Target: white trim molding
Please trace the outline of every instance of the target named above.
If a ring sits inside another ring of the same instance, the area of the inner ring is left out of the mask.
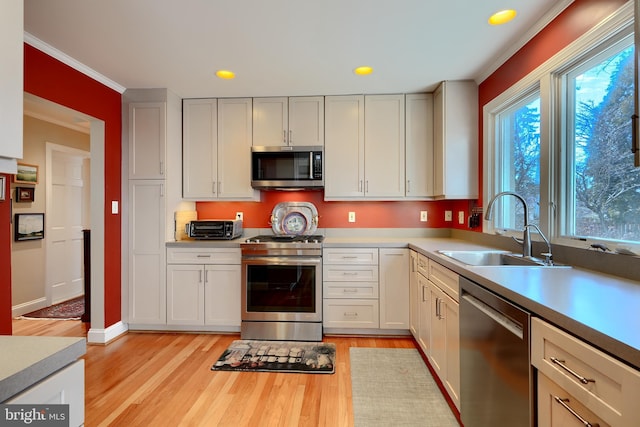
[[[90,328],[87,335],[87,342],[91,344],[108,344],[108,343],[124,334],[128,331],[128,325],[122,322],[118,322],[105,329]]]
[[[39,39],[25,31],[24,34],[24,41],[28,44],[82,73],[112,89],[122,94],[126,89],[125,87],[99,73],[54,47]]]

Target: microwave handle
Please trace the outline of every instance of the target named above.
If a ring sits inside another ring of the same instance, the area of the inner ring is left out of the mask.
[[[314,165],[313,160],[314,158],[313,153],[314,155],[313,151],[310,151],[309,155],[310,157],[309,175],[309,179],[313,180],[314,176],[313,174],[314,170]]]

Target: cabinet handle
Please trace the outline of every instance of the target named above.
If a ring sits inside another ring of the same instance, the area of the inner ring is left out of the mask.
[[[210,258],[211,256],[211,254],[199,254],[198,253],[197,258]]]
[[[368,187],[368,180],[366,180],[365,183],[365,193],[368,193],[369,192]]]
[[[356,293],[359,291],[356,289],[345,289],[344,288],[343,293]]]
[[[359,180],[358,191],[358,192],[362,192],[363,191],[362,180]]]
[[[344,312],[343,316],[346,317],[357,317],[358,315],[358,313],[356,312]]]
[[[440,320],[444,320],[444,316],[442,308],[442,303],[445,301],[441,298],[439,298],[438,306],[439,308],[439,318]]]
[[[343,254],[342,259],[357,259],[357,256],[349,255],[344,255]]]
[[[283,143],[286,144],[287,144],[286,134],[286,130],[283,130]]]
[[[356,272],[343,272],[343,275],[356,276],[359,274]]]
[[[426,301],[425,296],[425,290],[426,286],[422,286],[422,302],[425,302]]]
[[[217,186],[216,185],[216,181],[212,181],[212,192],[213,194],[217,194],[216,191]]]
[[[289,142],[288,140],[289,145],[292,145],[293,144],[292,137],[292,130],[289,130]]]
[[[222,188],[222,184],[221,181],[218,181],[218,195],[222,194],[221,193]]]
[[[199,283],[202,283],[203,279],[202,275],[203,275],[202,269],[201,271],[200,269],[199,276]]]
[[[407,193],[410,193],[411,191],[411,186],[410,188],[411,182],[410,180],[407,180]]]
[[[208,272],[209,271],[205,270],[204,275],[204,280],[206,284],[208,281]]]
[[[550,357],[551,362],[555,364],[556,364],[561,368],[573,376],[577,379],[583,384],[587,384],[590,382],[596,383],[594,379],[588,379],[580,375],[565,365],[565,361],[554,357]]]
[[[160,175],[164,175],[164,162],[162,161],[160,161],[160,166],[159,164],[160,168],[159,169]]]
[[[586,420],[567,404],[571,399],[563,399],[557,396],[553,396],[554,400],[562,406],[568,411],[586,427],[599,427],[599,423],[591,423]]]
[[[164,184],[161,184],[160,187],[160,197],[164,197]]]

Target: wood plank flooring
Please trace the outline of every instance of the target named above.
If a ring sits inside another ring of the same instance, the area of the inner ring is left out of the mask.
[[[254,373],[211,371],[210,367],[234,339],[239,339],[239,335],[164,333],[140,333],[130,332],[107,345],[89,345],[85,357],[85,423],[87,427],[106,426],[353,426],[353,412],[351,402],[349,347],[373,347],[416,348],[413,339],[409,337],[378,338],[368,337],[325,337],[325,341],[336,343],[337,348],[336,373],[331,374]],[[79,321],[13,320],[13,335],[86,336],[86,326]]]

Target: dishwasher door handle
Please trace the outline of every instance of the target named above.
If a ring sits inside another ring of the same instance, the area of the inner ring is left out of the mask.
[[[462,298],[479,310],[494,320],[519,338],[524,340],[524,332],[523,327],[492,307],[470,294],[464,292]]]

